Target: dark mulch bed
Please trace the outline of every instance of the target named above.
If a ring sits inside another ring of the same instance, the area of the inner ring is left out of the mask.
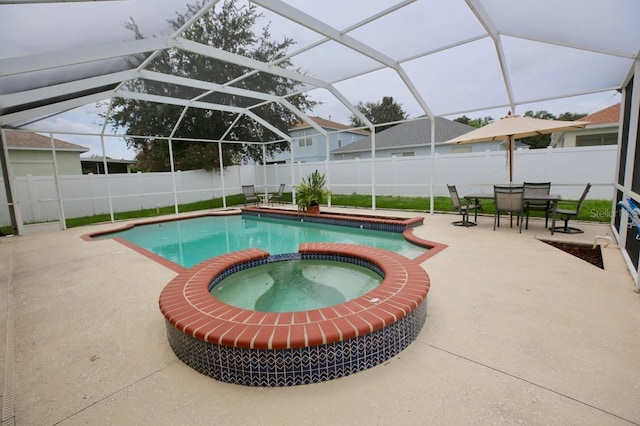
[[[569,243],[563,242],[544,240],[540,240],[557,248],[575,256],[604,270],[604,267],[600,245],[598,245],[594,248],[590,245]]]

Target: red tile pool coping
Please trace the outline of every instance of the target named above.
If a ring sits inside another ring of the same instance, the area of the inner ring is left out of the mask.
[[[87,241],[93,241],[93,238],[99,236],[121,231],[144,225],[161,223],[192,218],[211,216],[218,216],[241,215],[241,210],[221,210],[223,211],[205,212],[200,212],[192,214],[182,215],[178,217],[172,216],[165,216],[156,218],[144,219],[105,230],[90,233],[82,235],[81,238]]]
[[[286,349],[329,344],[368,334],[397,322],[421,305],[427,296],[430,286],[430,280],[426,271],[418,263],[398,254],[371,247],[336,243],[303,243],[299,249],[300,253],[330,254],[361,259],[379,267],[384,273],[384,280],[374,291],[342,304],[303,312],[273,313],[250,311],[228,305],[209,294],[209,286],[213,279],[224,271],[236,265],[267,257],[269,253],[259,249],[249,249],[217,257],[204,262],[180,274],[167,285],[161,293],[159,303],[161,312],[169,323],[183,333],[204,341],[220,345],[256,349]]]

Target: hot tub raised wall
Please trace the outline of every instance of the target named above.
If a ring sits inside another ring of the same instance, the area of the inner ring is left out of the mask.
[[[242,209],[242,216],[251,216],[296,221],[351,227],[381,231],[401,233],[409,229],[423,224],[424,218],[422,217],[405,218],[389,217],[367,215],[347,214],[343,213],[337,214],[328,213],[314,214],[278,209],[271,209],[263,207],[246,207]]]
[[[256,249],[249,249],[210,259],[182,273],[167,285],[160,296],[160,309],[165,317],[168,340],[177,357],[199,372],[224,382],[250,386],[287,386],[320,382],[345,376],[372,367],[388,360],[408,346],[418,335],[426,319],[426,298],[430,284],[428,275],[418,264],[398,254],[375,248],[356,245],[332,243],[307,243],[300,246],[300,257],[358,262],[382,272],[385,278],[375,290],[343,304],[303,312],[270,313],[245,310],[228,305],[209,295],[210,284],[219,276],[235,272],[267,261],[269,253]]]

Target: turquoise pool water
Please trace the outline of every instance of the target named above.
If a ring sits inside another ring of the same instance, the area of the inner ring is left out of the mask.
[[[231,216],[208,216],[137,226],[133,228],[96,237],[101,239],[119,237],[183,267],[188,268],[210,258],[231,252],[251,248],[261,248],[272,255],[297,252],[300,244],[304,242],[339,242],[372,246],[398,253],[412,259],[424,253],[426,249],[407,242],[401,234],[330,225],[274,219],[243,217],[239,215]]]
[[[376,288],[383,279],[379,274],[366,267],[346,262],[323,260],[300,259],[274,262],[249,268],[232,274],[216,284],[209,293],[226,303],[243,309],[267,312],[288,312],[312,310],[339,304],[358,297]]]

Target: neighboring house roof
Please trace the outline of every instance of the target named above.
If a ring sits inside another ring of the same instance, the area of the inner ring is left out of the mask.
[[[319,117],[315,116],[309,117],[317,124],[321,127],[325,129],[336,130],[346,130],[350,131],[354,133],[358,133],[368,135],[369,133],[368,131],[361,129],[355,129],[349,126],[336,122]],[[290,131],[301,130],[312,127],[308,122],[304,121],[300,121],[294,125],[294,127],[290,129]]]
[[[7,149],[45,150],[51,150],[51,141],[50,137],[30,132],[11,132],[5,132],[7,145]],[[55,150],[66,151],[88,152],[89,148],[81,146],[68,142],[57,139],[54,139]]]
[[[580,121],[588,121],[590,126],[594,125],[618,123],[620,119],[620,103],[618,103],[609,107],[586,116],[580,119]]]
[[[378,133],[376,133],[375,138],[376,149],[390,149],[411,146],[423,146],[431,143],[431,134],[430,119],[419,119],[405,122],[394,126]],[[441,117],[435,117],[435,142],[438,144],[471,131],[476,128]],[[371,151],[371,136],[369,136],[332,151],[333,154],[342,153]]]

